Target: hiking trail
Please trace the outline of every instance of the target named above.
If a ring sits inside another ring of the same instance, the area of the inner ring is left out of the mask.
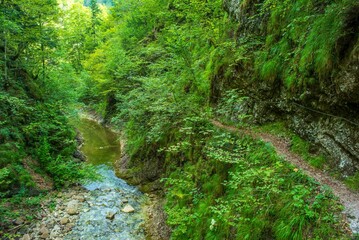
[[[256,132],[250,129],[246,128],[239,128],[232,126],[225,125],[220,122],[216,120],[211,120],[212,124],[217,127],[232,132],[242,133],[271,144],[274,148],[278,155],[283,156],[285,160],[291,163],[301,170],[307,175],[313,178],[322,185],[326,185],[331,188],[335,196],[337,196],[345,208],[343,212],[346,216],[348,220],[352,233],[359,233],[359,194],[354,192],[350,190],[341,182],[337,180],[330,176],[326,173],[309,165],[306,161],[297,154],[293,153],[290,149],[289,142],[284,139],[265,132]]]

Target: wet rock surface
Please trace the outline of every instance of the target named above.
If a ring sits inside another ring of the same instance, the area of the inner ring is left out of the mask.
[[[51,207],[44,207],[43,219],[29,226],[23,233],[22,240],[33,239],[53,239],[57,240],[64,239],[72,240],[85,239],[99,239],[104,240],[123,239],[136,240],[145,239],[144,226],[144,216],[142,210],[142,205],[146,202],[146,197],[136,188],[127,184],[126,182],[116,177],[114,172],[108,166],[99,166],[98,172],[104,178],[100,181],[92,182],[81,187],[77,187],[64,192],[58,193],[56,197],[56,206],[53,210]],[[121,210],[125,208],[132,210],[125,212]]]
[[[85,186],[86,189],[90,191],[85,203],[83,203],[82,212],[80,213],[75,225],[70,233],[66,235],[64,239],[135,239],[144,239],[143,220],[143,216],[139,210],[137,213],[130,214],[126,212],[122,212],[121,209],[129,205],[128,203],[124,204],[120,199],[126,199],[133,207],[140,210],[145,198],[135,187],[130,186],[124,181],[117,178],[112,170],[109,170],[104,167],[99,170],[99,171],[104,178],[102,182],[94,182]]]

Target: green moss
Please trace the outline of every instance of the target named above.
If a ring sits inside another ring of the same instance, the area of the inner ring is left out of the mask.
[[[310,154],[310,143],[295,135],[292,135],[291,140],[291,150],[296,153],[298,154],[306,161],[311,165],[317,168],[323,168],[326,161],[323,155],[316,155]]]
[[[346,185],[350,188],[354,190],[359,190],[359,173],[358,171],[355,175],[348,177],[345,181]]]
[[[298,85],[297,80],[297,76],[293,73],[286,72],[285,75],[285,80],[284,78],[285,84],[285,86],[288,88],[294,87],[297,83]]]
[[[258,127],[253,129],[263,130],[270,133],[275,134],[279,136],[284,137],[288,135],[289,133],[289,132],[284,122],[281,122],[277,121],[279,122],[274,122],[263,125],[259,127],[260,126],[256,126]]]
[[[274,58],[265,62],[262,67],[261,70],[260,74],[262,78],[268,80],[272,82],[276,79],[277,79],[281,71],[281,63],[279,58]]]
[[[305,89],[313,86],[313,82],[309,83],[306,82],[314,77],[316,85],[324,83],[343,59],[343,49],[350,49],[352,42],[355,42],[356,38],[353,34],[353,27],[348,25],[352,17],[349,9],[358,9],[358,2],[355,0],[346,0],[336,1],[332,0],[324,1],[320,3],[314,0],[285,1],[265,0],[261,6],[259,14],[263,15],[268,14],[269,18],[266,24],[266,35],[265,43],[262,48],[256,51],[255,55],[260,57],[255,60],[255,68],[258,74],[263,80],[270,81],[278,77],[282,80],[283,84],[289,88],[295,87],[299,89]],[[342,40],[346,38],[346,42]]]

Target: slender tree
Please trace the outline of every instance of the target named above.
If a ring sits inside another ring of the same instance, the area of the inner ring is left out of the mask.
[[[100,10],[99,8],[96,0],[91,0],[90,4],[91,14],[91,34],[93,39],[93,43],[94,47],[96,47],[98,43],[97,42],[97,29],[100,23],[99,16]]]
[[[86,48],[89,41],[92,42],[92,37],[90,37],[88,31],[91,27],[91,12],[89,8],[79,3],[74,3],[65,13],[62,23],[63,27],[59,31],[62,39],[62,43],[67,53],[67,58],[71,63],[77,72],[80,72],[82,69],[82,62],[84,59],[85,54],[87,50]]]

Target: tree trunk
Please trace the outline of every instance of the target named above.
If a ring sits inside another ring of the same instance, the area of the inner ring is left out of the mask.
[[[6,32],[4,29],[4,79],[7,83],[8,74],[7,63],[7,39]]]

